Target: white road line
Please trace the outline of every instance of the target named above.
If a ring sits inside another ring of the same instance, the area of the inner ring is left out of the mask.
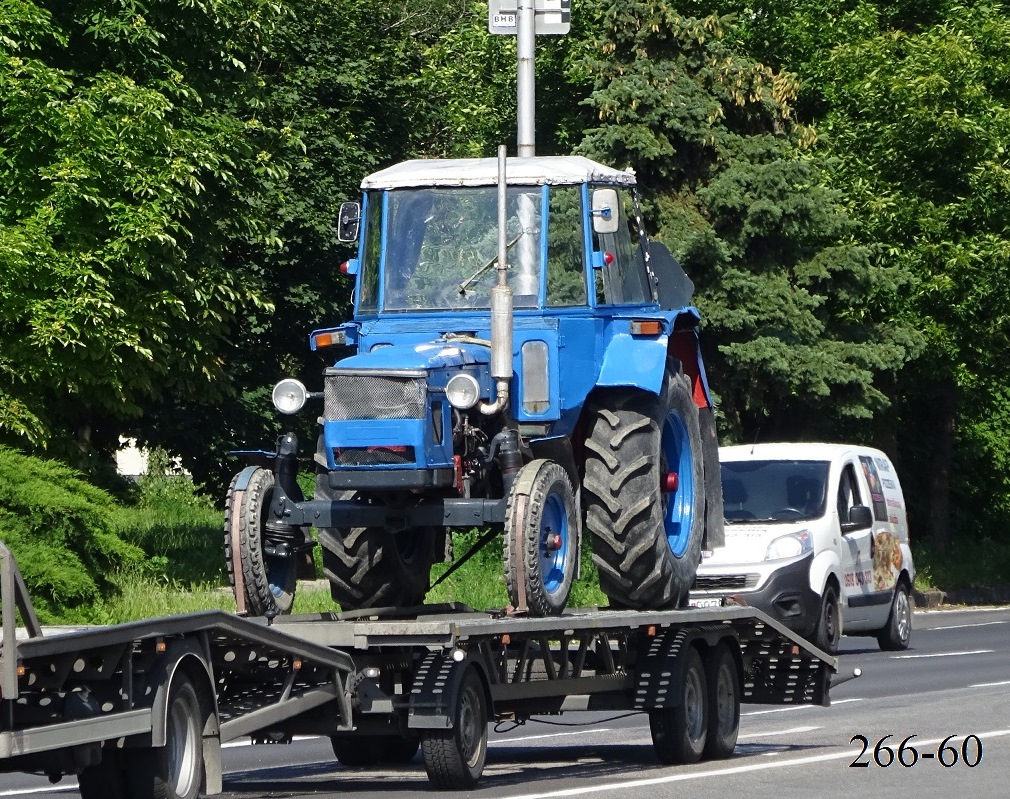
[[[894,655],[890,657],[893,659],[918,659],[962,656],[994,653],[995,650],[989,649],[980,649],[978,650],[973,650],[953,652],[923,654],[901,655]]]
[[[970,624],[954,625],[943,626],[930,628],[925,628],[933,631],[948,630],[997,625],[1007,624],[1007,621],[994,621],[988,622]]]
[[[608,791],[625,790],[642,787],[718,777],[792,766],[800,766],[848,758],[853,760],[858,752],[848,748],[844,751],[827,754],[748,764],[748,765],[687,773],[679,773],[660,777],[612,783],[600,785],[587,785],[569,789],[508,797],[510,799],[548,799]],[[983,742],[999,737],[1010,735],[1010,729],[975,733]],[[917,741],[915,746],[919,749],[940,743],[946,739],[937,738],[933,740]]]
[[[764,715],[768,714],[812,709],[819,706],[811,705],[791,705],[783,707],[758,711],[750,711],[745,713],[741,713],[742,716],[747,716]],[[832,706],[855,702],[865,701],[865,698],[848,698],[850,699],[836,700],[831,701]]]
[[[490,739],[489,744],[496,745],[521,744],[530,741],[542,739],[570,736],[583,735],[601,732],[611,732],[612,728],[590,728],[592,729],[545,734],[533,735],[510,739]]]
[[[71,783],[55,785],[39,788],[19,789],[0,791],[0,797],[18,797],[25,796],[33,794],[77,792],[79,785],[75,782]]]
[[[990,683],[974,684],[967,687],[971,688],[996,687],[1001,686],[1005,686],[1010,685],[1010,679],[1005,681],[993,682]]]
[[[752,733],[738,736],[738,739],[758,738],[762,738],[802,733],[818,730],[823,728],[820,726],[803,726],[784,730]]]
[[[253,746],[253,741],[249,738],[245,738],[222,744],[222,749]],[[295,736],[291,739],[294,742],[313,740],[326,737],[324,736],[306,735],[304,736]]]

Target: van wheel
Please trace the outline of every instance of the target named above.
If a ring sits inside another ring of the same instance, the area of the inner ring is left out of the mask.
[[[912,625],[912,607],[907,584],[903,582],[899,582],[896,587],[887,624],[876,636],[881,650],[888,651],[898,651],[907,649],[909,644]]]
[[[821,608],[814,637],[814,644],[827,653],[833,655],[837,653],[840,640],[842,627],[840,607],[837,590],[833,584],[827,584],[823,594]]]

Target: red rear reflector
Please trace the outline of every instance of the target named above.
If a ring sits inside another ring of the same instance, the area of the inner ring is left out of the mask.
[[[606,265],[609,265],[613,263],[616,257],[610,252],[605,252],[603,257]]]
[[[632,320],[631,325],[631,333],[634,335],[649,335],[656,336],[662,334],[663,330],[663,324],[661,320]]]

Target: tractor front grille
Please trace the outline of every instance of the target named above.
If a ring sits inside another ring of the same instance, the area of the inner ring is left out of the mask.
[[[422,378],[383,374],[370,374],[360,371],[352,373],[343,373],[336,369],[329,369],[325,377],[324,394],[324,407],[325,419],[335,421],[377,419],[423,419],[426,415],[426,380]]]
[[[746,590],[755,588],[760,578],[756,572],[747,574],[709,575],[697,575],[694,588],[700,591]]]
[[[403,447],[377,447],[343,448],[334,450],[334,459],[337,466],[373,466],[415,464],[414,447],[401,446]]]

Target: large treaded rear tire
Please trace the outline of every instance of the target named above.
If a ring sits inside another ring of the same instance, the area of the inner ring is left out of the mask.
[[[239,475],[232,480],[226,500],[224,526],[224,555],[231,585],[237,591],[233,545],[233,525],[237,523],[237,536],[246,610],[252,616],[265,616],[271,608],[281,615],[291,612],[297,585],[297,562],[295,558],[268,557],[263,554],[263,542],[267,512],[273,495],[275,480],[271,470],[259,468],[252,474],[243,492],[235,490]]]
[[[323,528],[318,530],[318,541],[322,548],[323,571],[330,584],[331,595],[344,611],[384,607],[412,607],[422,604],[430,585],[430,571],[435,559],[435,530],[422,528],[395,533],[378,527],[357,527],[353,528]],[[328,486],[326,474],[317,474],[315,499],[354,499],[354,493],[335,491]]]
[[[601,394],[591,410],[587,439],[584,490],[587,529],[593,534],[593,558],[599,572],[601,588],[614,605],[640,609],[678,608],[685,600],[697,573],[705,524],[705,485],[698,408],[693,399],[690,384],[677,361],[670,360],[659,396],[635,389],[609,390]],[[662,473],[678,471],[679,485],[675,492],[665,494],[660,487]]]

